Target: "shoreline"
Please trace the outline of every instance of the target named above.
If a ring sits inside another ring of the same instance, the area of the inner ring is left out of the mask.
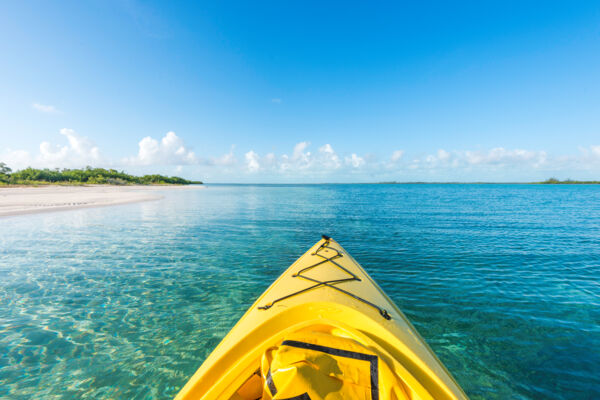
[[[158,192],[166,190],[181,190],[189,188],[189,186],[169,185],[128,185],[124,186],[110,185],[88,185],[84,186],[74,185],[46,185],[42,186],[24,186],[0,187],[0,218],[14,216],[80,209],[128,204],[132,203],[161,200],[164,196]]]

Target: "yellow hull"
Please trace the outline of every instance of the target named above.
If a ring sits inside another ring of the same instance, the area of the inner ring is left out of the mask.
[[[306,350],[309,355],[320,352],[330,358],[332,353],[322,340],[350,340],[354,347],[358,346],[369,353],[359,360],[350,359],[358,364],[367,358],[371,361],[370,380],[365,384],[371,392],[371,398],[386,399],[406,398],[415,399],[467,399],[466,395],[403,314],[354,259],[335,240],[324,237],[285,271],[258,299],[222,341],[177,395],[176,400],[200,399],[207,400],[244,398],[239,396],[239,390],[257,371],[265,361],[265,355],[269,350],[291,343],[301,343],[302,335],[321,338],[321,345],[314,344]],[[322,396],[311,395],[315,398],[348,398],[332,389]],[[264,382],[266,396],[257,398],[277,398],[273,392],[273,382]],[[336,350],[338,355],[357,354],[344,350]],[[398,390],[392,388],[394,379],[400,382]],[[319,382],[312,382],[311,386],[319,387]],[[272,385],[269,393],[267,383]]]

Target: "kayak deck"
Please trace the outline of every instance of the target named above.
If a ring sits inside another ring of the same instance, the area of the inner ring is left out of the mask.
[[[465,394],[402,313],[354,259],[333,239],[324,237],[285,271],[255,302],[178,394],[176,399],[221,399],[242,400],[298,398],[315,400],[320,399],[465,399]]]

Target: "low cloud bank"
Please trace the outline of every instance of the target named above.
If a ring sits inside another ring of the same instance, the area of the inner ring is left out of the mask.
[[[429,154],[411,155],[402,149],[395,149],[384,155],[351,153],[339,154],[332,143],[324,143],[314,146],[308,141],[298,142],[288,153],[276,154],[272,152],[263,154],[252,148],[240,152],[241,157],[236,156],[235,145],[224,155],[200,157],[174,132],[167,132],[162,138],[144,137],[138,142],[137,154],[117,160],[108,157],[88,138],[77,133],[71,129],[64,128],[59,132],[67,141],[62,145],[54,145],[46,141],[40,143],[38,152],[8,149],[0,150],[0,160],[16,170],[30,166],[40,168],[76,168],[88,165],[93,166],[165,173],[179,173],[196,178],[212,177],[216,180],[231,181],[277,181],[281,182],[324,181],[332,182],[397,180],[402,181],[494,180],[498,181],[539,179],[554,175],[566,178],[565,174],[600,175],[600,145],[580,147],[574,155],[552,155],[542,150],[510,149],[499,147],[483,150],[452,150],[440,149]]]
[[[16,169],[24,168],[29,166],[43,168],[66,168],[105,164],[106,160],[102,156],[98,147],[91,141],[87,138],[79,135],[72,129],[62,128],[59,133],[67,139],[67,144],[62,146],[57,145],[53,145],[46,141],[40,143],[38,153],[33,154],[25,150],[17,150],[7,149],[3,152],[0,152],[0,160],[3,162]]]

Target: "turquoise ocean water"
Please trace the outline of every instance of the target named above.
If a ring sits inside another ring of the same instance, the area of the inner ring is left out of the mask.
[[[176,393],[254,300],[290,264],[325,233],[334,237],[357,259],[406,314],[472,399],[600,399],[600,186],[476,185],[391,185],[247,186],[208,185],[205,189],[165,191],[163,200],[119,206],[5,218],[0,220],[0,399],[169,399]]]

